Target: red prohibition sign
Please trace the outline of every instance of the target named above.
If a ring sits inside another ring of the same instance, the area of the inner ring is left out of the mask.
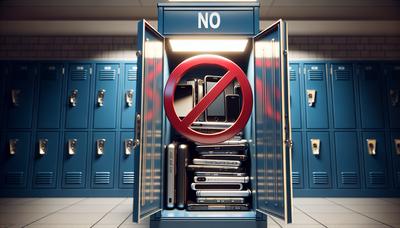
[[[253,102],[251,86],[250,85],[245,74],[240,67],[230,60],[222,56],[205,54],[207,55],[200,55],[189,58],[182,62],[174,69],[169,78],[165,87],[164,98],[164,105],[166,114],[170,122],[175,129],[184,136],[196,142],[207,144],[212,144],[225,141],[233,137],[244,128],[251,114]],[[175,90],[179,82],[189,69],[205,65],[216,65],[226,70],[227,72],[182,120],[177,116],[174,105],[174,98]],[[207,134],[195,131],[190,127],[207,108],[224,90],[235,78],[241,86],[242,98],[242,105],[240,114],[237,120],[228,128],[220,132]]]

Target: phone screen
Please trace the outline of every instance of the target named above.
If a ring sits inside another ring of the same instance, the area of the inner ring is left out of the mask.
[[[220,121],[224,119],[225,115],[225,109],[224,92],[222,92],[213,102],[207,109],[207,120],[212,121]],[[207,78],[206,81],[206,92],[208,93],[212,88],[217,83],[219,79],[218,78],[215,82],[214,79],[215,78]],[[209,80],[212,79],[212,81]]]
[[[240,103],[240,99],[239,95],[227,95],[226,98],[226,102],[227,112],[226,110],[227,116],[227,122],[235,122],[239,115],[241,110]]]
[[[175,92],[174,100],[174,104],[177,115],[181,118],[186,117],[186,116],[193,108],[194,99],[193,96],[193,86],[191,85],[178,85]]]

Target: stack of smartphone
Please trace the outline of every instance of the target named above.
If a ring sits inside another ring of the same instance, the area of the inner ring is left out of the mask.
[[[251,194],[249,187],[250,178],[247,171],[247,142],[241,140],[230,140],[220,144],[212,145],[203,145],[199,144],[195,145],[196,153],[192,160],[192,164],[188,164],[188,170],[193,173],[193,179],[190,187],[194,192],[194,201],[188,201],[187,210],[196,211],[208,210],[219,211],[238,211],[249,210],[248,198]]]

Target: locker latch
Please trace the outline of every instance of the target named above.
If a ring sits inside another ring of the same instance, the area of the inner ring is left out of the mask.
[[[376,155],[376,143],[377,143],[376,139],[366,139],[367,143],[368,150],[368,154],[372,156]]]
[[[9,155],[15,155],[17,150],[17,142],[20,140],[16,139],[9,139]]]
[[[391,101],[392,106],[395,107],[398,105],[400,97],[400,93],[399,89],[393,90],[395,89],[390,89],[390,93]]]
[[[400,139],[394,139],[394,142],[397,156],[398,155],[400,155]]]
[[[289,139],[286,139],[285,142],[286,146],[288,146],[290,148],[294,147],[293,146],[293,140]]]
[[[311,140],[311,144],[312,154],[316,156],[320,155],[320,139],[311,139],[310,142]]]
[[[18,105],[19,107],[19,95],[21,94],[21,90],[16,89],[12,89],[11,92],[11,97],[13,106],[17,107]]]
[[[106,139],[98,139],[97,142],[97,155],[103,155],[104,153],[104,151]]]
[[[135,132],[135,139],[134,141],[133,148],[135,148],[140,145],[140,139],[141,123],[141,116],[139,113],[136,115]]]
[[[132,139],[126,139],[125,142],[125,155],[127,155],[127,156],[132,154],[133,149],[134,145],[134,140]]]
[[[48,139],[39,139],[39,155],[45,155],[47,153],[48,149],[47,147],[48,143]]]
[[[99,107],[102,107],[104,104],[104,99],[106,90],[102,89],[98,91],[97,98],[97,103]]]
[[[68,155],[70,155],[71,156],[76,154],[77,140],[78,139],[69,139],[68,142]]]
[[[69,102],[71,107],[75,107],[77,104],[77,102],[78,90],[76,89],[72,91],[70,96],[69,98]]]
[[[307,90],[307,96],[308,104],[310,107],[314,106],[316,98],[316,90]]]
[[[131,89],[132,90],[128,90],[125,95],[125,98],[127,106],[130,107],[133,105],[133,90]]]

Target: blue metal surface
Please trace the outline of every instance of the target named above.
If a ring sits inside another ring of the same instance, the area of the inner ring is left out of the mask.
[[[293,188],[299,189],[304,188],[304,164],[303,153],[303,144],[302,133],[300,132],[293,131],[292,134],[293,145],[292,154],[292,178]]]
[[[69,63],[68,72],[67,93],[65,97],[66,112],[65,123],[66,121],[65,127],[69,129],[76,129],[80,128],[83,129],[88,128],[89,111],[89,107],[90,85],[92,74],[92,64],[88,63],[74,63],[70,64]],[[70,98],[74,90],[77,90],[76,106],[71,105]]]
[[[118,81],[119,77],[120,65],[118,64],[96,64],[95,82],[94,99],[94,118],[93,116],[94,125],[93,125],[95,129],[103,128],[112,129],[116,128],[117,97]],[[99,102],[99,95],[100,91],[104,91],[104,103],[101,105]]]
[[[123,82],[123,88],[121,93],[122,103],[121,102],[122,108],[122,113],[121,128],[126,129],[134,129],[136,98],[136,94],[135,89],[136,91],[137,69],[137,64],[135,63],[131,63],[129,64],[125,64]],[[133,97],[131,106],[127,103],[126,99],[127,93],[132,90],[133,92]]]
[[[9,72],[9,67],[7,63],[5,62],[0,62],[0,129],[4,128],[3,127],[4,121],[4,113],[5,109],[4,105],[5,99],[5,81]]]
[[[125,148],[130,145],[126,145],[126,140],[134,140],[134,135],[135,135],[133,131],[130,132],[121,132],[119,143],[118,157],[119,161],[119,170],[118,168],[119,174],[119,188],[126,188],[133,189],[134,179],[135,174],[133,170],[134,170],[134,154],[133,148]],[[127,155],[126,151],[127,149],[132,153]]]
[[[338,64],[336,63],[331,65],[331,72],[330,77],[332,88],[333,118],[334,124],[334,128],[356,128],[356,114],[354,82],[353,77],[353,68],[351,64]]]
[[[63,84],[64,66],[62,63],[45,63],[40,65],[39,88],[39,99],[37,119],[37,128],[49,128],[56,129],[60,127],[61,110],[62,86]]]
[[[290,64],[289,69],[290,91],[290,98],[291,120],[291,125],[292,129],[299,129],[302,127],[301,118],[302,120],[301,107],[302,107],[301,102],[301,92],[300,83],[301,79],[300,74],[300,64]]]
[[[329,127],[328,116],[327,88],[326,72],[326,68],[325,64],[308,64],[304,64],[304,72],[305,88],[304,95],[305,93],[303,104],[305,108],[306,116],[306,127],[313,129],[317,128],[321,129],[325,129]],[[311,106],[309,106],[308,101],[306,94],[307,90],[316,90],[315,103]]]
[[[114,188],[114,172],[116,152],[117,150],[115,138],[115,132],[93,132],[91,148],[90,155],[92,161],[91,168],[91,188]],[[97,140],[105,140],[103,154],[99,155],[98,152],[98,145]]]
[[[396,188],[400,188],[400,147],[399,143],[396,144],[395,140],[400,140],[400,132],[392,132],[390,139],[390,143],[389,143],[391,151],[390,152],[393,163],[394,184],[395,189]]]
[[[397,64],[394,63],[390,64],[385,64],[384,72],[386,80],[387,86],[386,95],[389,114],[389,118],[390,128],[400,128],[400,64]]]

